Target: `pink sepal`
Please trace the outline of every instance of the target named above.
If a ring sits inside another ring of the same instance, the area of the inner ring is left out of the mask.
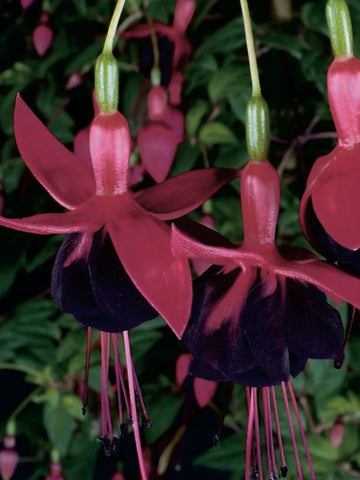
[[[194,380],[194,392],[196,400],[200,408],[204,407],[210,403],[216,392],[218,386],[217,382],[195,377]]]
[[[36,27],[33,33],[33,43],[36,50],[39,56],[43,56],[47,52],[51,45],[53,40],[53,32],[49,26],[42,24]]]
[[[188,375],[189,371],[189,366],[191,361],[192,355],[187,353],[183,353],[185,354],[180,355],[177,360],[176,363],[176,383],[180,388]]]

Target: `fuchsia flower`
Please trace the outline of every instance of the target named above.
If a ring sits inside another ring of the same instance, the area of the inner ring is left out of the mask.
[[[244,239],[241,246],[237,247],[211,230],[205,234],[198,234],[196,239],[173,227],[172,247],[175,255],[191,258],[200,258],[214,264],[194,283],[194,295],[191,319],[184,336],[185,344],[193,356],[189,371],[195,376],[215,381],[229,381],[248,386],[249,416],[245,478],[250,479],[250,458],[253,457],[254,474],[261,469],[260,436],[258,422],[257,389],[262,388],[266,445],[269,478],[276,478],[276,464],[272,434],[271,409],[276,420],[277,406],[269,398],[275,394],[274,385],[281,384],[286,411],[291,412],[285,388],[290,376],[296,376],[304,369],[308,358],[337,358],[342,355],[343,341],[343,327],[338,312],[327,303],[325,294],[337,301],[341,299],[359,307],[360,280],[317,259],[304,249],[292,248],[277,248],[275,244],[275,232],[279,208],[280,190],[278,174],[268,161],[250,161],[242,171],[240,184],[244,232]],[[299,478],[304,478],[298,456],[291,416],[289,412],[289,423]],[[315,478],[301,422],[299,416],[298,423],[307,456],[312,479]],[[281,458],[281,474],[286,472],[283,450],[279,443]],[[297,412],[295,397],[289,384],[289,392],[293,397],[293,406]],[[251,454],[253,444],[258,446]]]
[[[19,462],[19,456],[15,448],[15,437],[12,435],[6,435],[4,439],[4,449],[0,451],[0,472],[2,480],[10,480],[14,473]]]
[[[48,51],[52,44],[53,40],[53,32],[51,28],[46,24],[42,23],[36,27],[33,33],[33,43],[36,50],[39,56],[43,56]]]
[[[311,244],[329,260],[338,264],[344,269],[350,273],[360,276],[360,212],[356,206],[359,202],[360,166],[359,162],[360,150],[360,61],[352,55],[351,46],[351,26],[348,9],[344,1],[328,2],[328,22],[331,29],[333,46],[336,56],[329,68],[327,75],[327,86],[329,103],[338,136],[338,142],[334,150],[328,155],[318,158],[314,164],[307,181],[307,185],[300,206],[300,218],[304,232]],[[335,10],[339,5],[344,14],[339,20],[348,18],[346,36],[350,45],[346,50],[339,53],[336,41],[342,29],[333,18]]]
[[[166,124],[165,117],[167,106],[166,91],[160,86],[155,86],[149,91],[147,102],[149,121],[139,132],[137,139],[137,145],[140,153],[142,164],[145,169],[156,182],[161,182],[167,177],[174,159],[179,142],[179,136]]]
[[[169,25],[154,21],[153,26],[159,37],[158,41],[160,53],[160,66],[162,82],[168,87],[170,98],[170,103],[177,106],[181,101],[181,94],[182,84],[184,79],[183,72],[189,61],[192,50],[191,44],[186,37],[186,30],[195,12],[196,4],[196,0],[177,0],[175,8],[173,24]],[[143,38],[150,37],[150,26],[146,24],[139,24],[130,30],[124,33],[124,38]],[[149,70],[149,74],[153,64],[153,59],[151,58],[145,62],[144,68]],[[169,66],[171,67],[171,72],[168,72]]]

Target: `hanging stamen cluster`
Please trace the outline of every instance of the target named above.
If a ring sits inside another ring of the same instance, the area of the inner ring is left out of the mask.
[[[248,418],[246,444],[246,455],[245,480],[265,480],[279,480],[278,471],[281,478],[285,478],[288,472],[282,438],[275,387],[271,386],[259,389],[255,387],[245,387],[248,410]],[[295,429],[293,423],[293,415],[291,409],[291,405],[295,416],[299,434],[304,449],[311,480],[316,480],[313,464],[310,453],[295,394],[291,383],[281,382],[281,392],[291,438],[297,473],[299,480],[306,479],[301,464]],[[262,442],[259,415],[262,414],[263,433],[266,458],[266,477],[262,465]],[[257,403],[261,392],[261,408]],[[278,469],[277,454],[280,458],[280,467]],[[274,440],[276,438],[277,446]]]

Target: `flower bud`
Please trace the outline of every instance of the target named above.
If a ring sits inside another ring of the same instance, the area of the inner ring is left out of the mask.
[[[13,475],[15,471],[19,461],[19,457],[18,453],[14,450],[15,444],[15,437],[12,435],[7,435],[4,439],[4,450],[0,451],[0,473],[3,480],[10,480]]]
[[[246,135],[247,147],[250,159],[250,160],[263,161],[267,159],[269,150],[270,142],[269,112],[266,101],[260,96],[253,96],[247,105],[246,116]]]
[[[326,18],[327,20],[330,38],[333,50],[336,57],[352,55],[353,45],[353,40],[351,20],[348,8],[345,0],[328,0],[326,7]]]
[[[49,26],[41,24],[36,27],[33,33],[33,43],[36,50],[39,56],[43,56],[47,52],[51,45],[53,40],[53,32]]]
[[[119,88],[119,70],[117,61],[111,52],[102,52],[96,60],[95,69],[95,89],[97,102],[101,111],[105,113],[110,113],[116,111],[118,106]]]

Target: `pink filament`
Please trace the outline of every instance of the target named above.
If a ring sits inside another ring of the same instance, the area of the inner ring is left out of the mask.
[[[103,437],[109,436],[112,441],[113,438],[113,432],[111,418],[109,399],[108,392],[108,382],[109,360],[109,344],[110,334],[105,332],[100,332],[101,354],[101,414],[102,424],[101,428],[102,436]]]
[[[259,420],[258,407],[257,396],[256,394],[254,398],[255,412],[255,428],[256,450],[256,455],[257,459],[256,463],[259,476],[259,480],[263,480],[262,460],[261,455],[261,442],[260,429]]]
[[[294,428],[292,422],[292,418],[288,399],[286,390],[286,386],[285,382],[281,382],[281,385],[284,402],[285,407],[288,421],[289,429],[290,431],[293,448],[295,459],[297,471],[299,476],[299,480],[303,480],[303,475],[300,463],[299,455],[297,447],[295,433]]]
[[[296,399],[294,391],[291,383],[290,382],[287,384],[290,395],[294,410],[298,425],[301,437],[308,463],[311,475],[311,480],[316,480],[316,478],[312,460],[304,429],[301,418]]]
[[[147,480],[148,478],[146,470],[145,463],[142,450],[141,443],[138,418],[136,405],[135,386],[134,375],[131,351],[130,345],[129,332],[125,330],[122,334],[123,338],[127,371],[129,390],[130,402],[131,410],[130,410],[133,423],[133,427],[136,447],[139,464],[140,471],[142,480]]]
[[[129,406],[125,384],[123,375],[123,371],[119,356],[118,338],[118,334],[115,333],[111,334],[113,347],[115,364],[115,368],[116,386],[118,403],[119,417],[119,422],[120,424],[124,423],[122,396],[124,397],[124,399],[128,414],[129,416]]]
[[[286,466],[285,452],[284,451],[282,439],[281,435],[281,431],[279,418],[276,398],[275,389],[272,385],[270,388],[272,403],[273,408],[272,409],[275,421],[277,437],[280,454],[281,462],[282,466]]]
[[[263,387],[262,392],[263,409],[264,423],[265,439],[266,451],[267,469],[269,478],[273,477],[272,467],[271,454],[271,448],[272,438],[271,423],[269,419],[269,413],[268,402],[269,400],[267,394],[267,389]]]
[[[245,470],[245,480],[250,480],[251,466],[251,462],[253,438],[253,434],[255,413],[255,405],[254,396],[256,396],[256,388],[251,386],[250,393],[249,407],[247,428],[246,443],[246,447]],[[247,393],[248,395],[248,390]]]
[[[89,372],[90,364],[91,342],[91,327],[87,328],[86,350],[86,359],[85,368],[84,383],[82,399],[83,403],[83,414],[87,413],[86,412],[87,401],[88,393],[88,388]]]

